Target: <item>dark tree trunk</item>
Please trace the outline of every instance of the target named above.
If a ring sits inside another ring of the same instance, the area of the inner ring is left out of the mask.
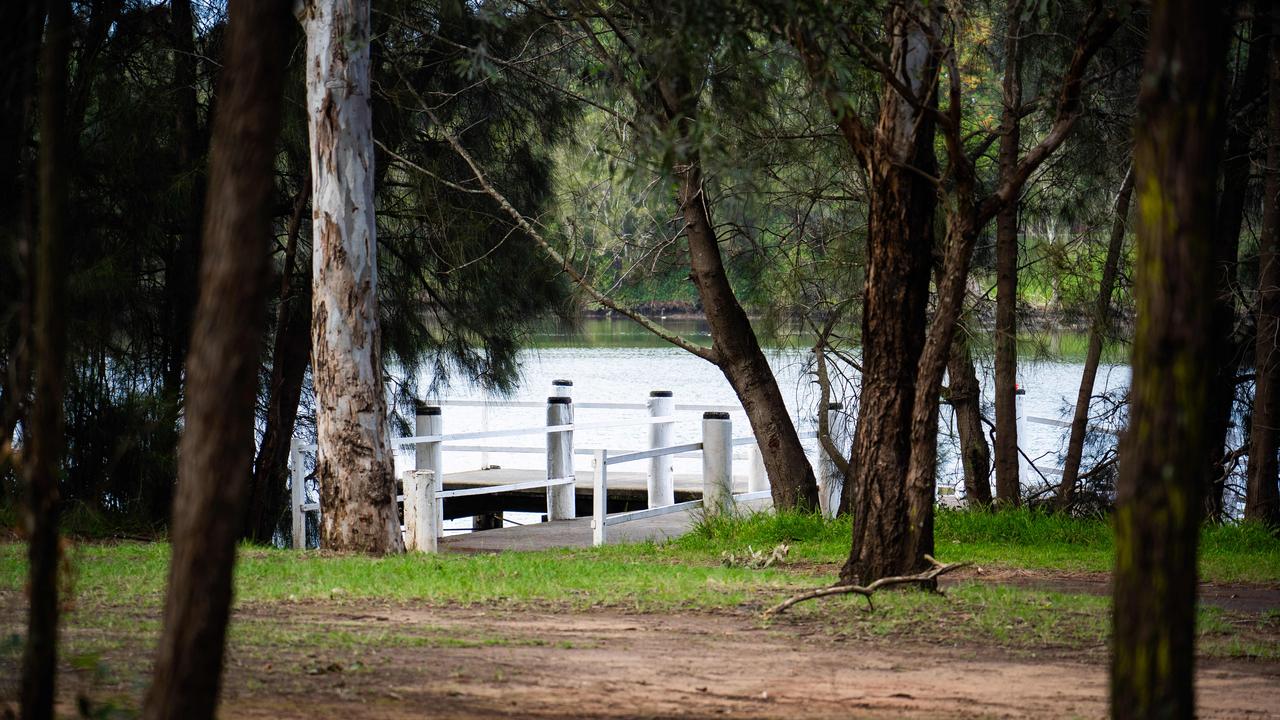
[[[1017,318],[1018,224],[1019,202],[1015,198],[1002,207],[996,216],[996,281],[995,370],[995,454],[996,500],[999,505],[1016,506],[1021,500],[1016,413],[1017,367]],[[1021,26],[1022,0],[1008,0],[1006,9],[1007,31],[1003,88],[1004,103],[998,157],[1000,178],[1008,178],[1013,175],[1019,159],[1021,99]]]
[[[1221,95],[1229,30],[1229,6],[1186,0],[1154,3],[1139,108],[1134,161],[1138,202],[1136,288],[1138,320],[1133,349],[1130,421],[1121,443],[1120,477],[1117,488],[1111,711],[1114,718],[1190,718],[1194,716],[1194,643],[1198,540],[1206,481],[1204,468],[1215,441],[1205,423],[1214,364],[1214,278],[1213,213],[1222,131]]]
[[[36,259],[34,326],[35,368],[35,390],[27,434],[25,472],[27,480],[28,584],[29,607],[27,633],[22,669],[21,712],[25,720],[53,718],[59,608],[57,581],[60,551],[58,525],[60,505],[59,490],[60,461],[64,447],[62,406],[66,349],[66,285],[64,223],[67,201],[67,137],[66,130],[67,70],[70,42],[71,7],[68,0],[49,0],[45,44],[41,57],[39,179],[39,236]]]
[[[925,564],[917,541],[921,529],[910,522],[911,495],[907,482],[911,453],[911,416],[916,393],[916,376],[924,344],[934,237],[933,223],[937,200],[937,188],[924,176],[936,173],[933,118],[886,85],[873,147],[868,157],[869,219],[867,243],[867,279],[864,292],[862,326],[863,381],[852,454],[856,460],[849,495],[854,520],[850,555],[841,572],[841,580],[868,582],[886,576],[915,572]],[[901,71],[899,82],[936,105],[936,95],[930,83],[935,76],[937,56],[930,37],[936,36],[937,27],[921,28],[914,17],[934,17],[918,4],[909,8],[895,4],[887,16],[888,36],[894,39],[891,54]]]
[[[955,415],[956,429],[958,436],[967,504],[972,507],[987,508],[992,504],[991,479],[991,451],[984,431],[981,409],[981,392],[965,328],[958,328],[953,338],[947,366],[948,385],[945,396]]]
[[[1280,421],[1280,13],[1273,5],[1266,20],[1270,27],[1268,84],[1267,149],[1263,204],[1263,225],[1260,241],[1257,338],[1255,349],[1256,386],[1250,440],[1245,517],[1280,528],[1280,490],[1277,485],[1280,474],[1277,458],[1280,442],[1277,425]]]
[[[265,428],[255,463],[246,518],[245,537],[258,543],[269,544],[288,509],[289,494],[285,486],[289,453],[304,379],[310,356],[311,296],[310,262],[297,264],[298,276],[293,278],[299,237],[310,194],[309,181],[307,187],[297,198],[288,228],[269,384]]]
[[[229,20],[218,108],[214,122],[200,288],[187,364],[189,380],[172,537],[173,547],[164,617],[153,680],[141,714],[148,719],[198,720],[215,716],[232,590],[232,575],[246,487],[251,472],[259,344],[265,320],[263,306],[271,238],[270,202],[273,195],[273,165],[279,122],[287,46],[291,37],[290,3],[282,1],[231,0],[228,10]]]
[[[1229,428],[1234,404],[1237,372],[1241,363],[1240,345],[1233,331],[1235,326],[1239,240],[1250,173],[1250,143],[1259,114],[1254,106],[1266,87],[1266,22],[1255,19],[1252,24],[1250,48],[1243,73],[1236,81],[1226,113],[1232,120],[1226,127],[1225,151],[1222,158],[1222,186],[1214,229],[1213,244],[1214,290],[1213,319],[1210,326],[1210,348],[1215,354],[1215,372],[1211,381],[1209,406],[1206,419],[1214,446],[1205,466],[1211,482],[1206,499],[1206,510],[1211,519],[1220,521],[1223,511],[1225,476],[1222,461],[1226,452],[1226,433]]]
[[[1130,164],[1115,201],[1115,212],[1088,340],[1087,352],[1071,425],[1062,478],[1057,495],[1058,508],[1064,510],[1070,507],[1077,486],[1093,391],[1104,343],[1110,329],[1111,301],[1122,251],[1134,181],[1134,171]]]
[[[759,445],[775,508],[816,510],[819,506],[818,491],[814,473],[775,378],[751,325],[728,280],[703,185],[699,156],[695,148],[677,162],[673,170],[680,183],[677,197],[688,243],[692,279],[699,295],[712,338],[715,362],[730,384],[743,407]],[[692,125],[697,116],[697,101],[691,84],[686,78],[670,78],[659,83],[668,125],[674,125],[682,139],[692,143]]]

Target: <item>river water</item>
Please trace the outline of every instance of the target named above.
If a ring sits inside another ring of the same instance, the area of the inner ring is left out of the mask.
[[[427,399],[442,403],[445,433],[537,427],[545,424],[545,402],[555,379],[572,379],[574,404],[590,402],[644,404],[651,390],[672,390],[677,404],[738,405],[732,390],[718,369],[703,360],[663,342],[627,321],[586,320],[577,329],[542,333],[521,357],[522,375],[518,388],[508,397],[493,397],[472,384],[456,383]],[[1070,353],[1081,345],[1077,336],[1026,345],[1018,379],[1025,392],[1021,411],[1032,420],[1021,425],[1020,447],[1054,481],[1067,429],[1033,420],[1069,420],[1082,372],[1084,359]],[[810,373],[810,354],[807,349],[779,343],[765,349],[787,404],[802,431],[813,428],[818,394]],[[576,415],[575,447],[608,449],[610,453],[647,448],[649,431],[645,425],[591,429],[591,425],[645,419],[645,410],[578,409]],[[489,452],[445,452],[446,473],[489,466],[540,468],[545,461],[541,454],[495,451]],[[962,483],[950,435],[950,418],[945,405],[940,427],[939,491],[944,494]],[[1094,394],[1122,391],[1130,380],[1128,366],[1114,363],[1100,367]],[[460,441],[473,446],[543,448],[546,435],[533,433],[524,436]],[[675,443],[700,441],[700,411],[678,412]],[[991,417],[991,359],[981,357],[978,363],[987,417]],[[690,337],[708,342],[704,325],[694,321],[666,323]],[[751,432],[741,409],[731,412],[735,437]],[[747,448],[737,448],[734,475],[747,474]],[[697,472],[699,459],[676,459],[676,472]],[[590,456],[577,455],[577,471],[590,471]],[[487,407],[449,405],[458,401],[487,401]],[[410,455],[402,450],[398,457],[399,468],[409,467]],[[520,523],[538,519],[510,515]],[[627,470],[644,471],[644,463],[638,463]],[[806,445],[816,454],[816,441],[808,440]],[[536,407],[513,406],[521,402],[537,403]],[[852,400],[837,393],[835,400]],[[455,530],[467,523],[454,523]]]

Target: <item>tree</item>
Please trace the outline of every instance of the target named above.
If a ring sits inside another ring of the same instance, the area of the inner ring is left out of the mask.
[[[1269,14],[1254,21],[1269,23],[1270,37],[1268,42],[1267,139],[1263,200],[1263,225],[1260,238],[1257,325],[1255,352],[1256,387],[1250,439],[1245,517],[1276,527],[1280,525],[1280,490],[1277,485],[1280,469],[1277,453],[1280,448],[1280,348],[1280,12],[1272,5]],[[1260,52],[1262,48],[1255,47],[1253,52]]]
[[[1230,6],[1180,0],[1153,3],[1145,76],[1140,94],[1134,158],[1137,211],[1136,291],[1138,322],[1133,346],[1130,421],[1121,443],[1121,465],[1117,491],[1111,696],[1113,718],[1193,717],[1193,676],[1197,577],[1196,554],[1206,488],[1205,466],[1215,441],[1205,423],[1215,358],[1210,325],[1214,322],[1213,236],[1215,183],[1221,151],[1222,99]]]
[[[200,289],[187,364],[188,387],[172,538],[172,550],[163,625],[152,682],[141,715],[152,720],[213,718],[216,714],[231,597],[236,545],[252,461],[259,346],[264,328],[264,307],[271,233],[271,200],[287,45],[292,25],[289,3],[279,0],[231,0],[224,66],[214,127],[200,266]]]
[[[65,222],[67,199],[67,69],[70,41],[71,6],[68,0],[49,0],[45,42],[40,59],[39,237],[36,258],[34,325],[35,385],[26,451],[28,560],[29,605],[27,635],[22,665],[21,709],[23,718],[34,720],[53,718],[59,608],[57,584],[61,553],[58,525],[60,509],[59,467],[63,446],[62,402],[66,361]]]
[[[312,366],[317,398],[318,476],[323,508],[321,538],[327,548],[375,553],[400,552],[404,549],[395,502],[396,487],[386,411],[378,305],[377,247],[374,208],[374,156],[370,99],[370,18],[368,1],[309,0],[299,14],[307,37],[307,103],[310,129],[313,223]]]

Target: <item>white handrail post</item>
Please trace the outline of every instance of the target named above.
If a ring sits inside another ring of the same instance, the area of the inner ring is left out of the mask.
[[[548,480],[574,476],[573,459],[573,430],[563,430],[546,433],[546,463]],[[548,520],[567,520],[576,518],[576,486],[571,483],[546,487]],[[573,409],[571,396],[552,396],[547,399],[546,423],[548,427],[573,424]]]
[[[436,496],[434,470],[416,470],[412,472],[415,497],[414,507],[417,513],[416,524],[419,530],[415,536],[414,549],[423,552],[434,553],[438,551],[438,538],[442,533],[439,527],[435,524],[439,514],[438,506],[442,503]]]
[[[748,492],[755,492],[769,490],[770,488],[766,471],[763,460],[763,455],[757,443],[749,447],[750,465],[748,479]]]
[[[1028,432],[1024,405],[1025,389],[1021,384],[1015,384],[1015,404],[1016,430],[1018,442],[1019,485],[1023,488],[1027,487],[1032,474],[1029,463],[1025,458],[1022,449],[1026,447],[1026,443],[1029,436]]]
[[[443,450],[441,441],[416,443],[415,462],[415,470],[432,470],[430,478],[433,492],[443,491]],[[443,434],[442,411],[439,406],[421,405],[417,408],[415,419],[415,433],[419,436],[438,436]],[[438,537],[443,527],[443,503],[436,502],[433,494],[432,503],[435,510],[434,522],[430,524],[434,531],[434,535]],[[417,530],[414,535],[421,535],[423,531]],[[421,493],[417,493],[415,499],[421,497]]]
[[[703,415],[702,427],[703,445],[702,461],[703,473],[703,508],[708,517],[731,512],[733,505],[732,452],[732,424],[728,412],[707,411]]]
[[[601,546],[605,544],[606,538],[605,518],[607,514],[607,450],[598,449],[593,452],[593,518],[592,525],[594,546]]]
[[[670,455],[650,458],[647,488],[648,508],[661,507],[674,504],[673,459]],[[649,393],[647,404],[650,418],[667,417],[674,415],[675,405],[672,390],[654,390]],[[675,432],[673,420],[649,425],[649,449],[673,446]]]
[[[820,510],[824,516],[830,518],[837,514],[843,490],[844,477],[837,464],[831,457],[826,448],[819,437],[818,447],[819,493]],[[843,448],[846,442],[845,423],[842,403],[832,402],[826,406],[828,434],[831,441],[837,448]]]
[[[290,460],[291,466],[290,475],[292,513],[292,545],[294,549],[302,550],[306,549],[305,524],[305,515],[302,509],[305,499],[305,476],[302,459],[302,455],[297,438],[292,438],[290,444]]]
[[[572,380],[566,379],[556,379],[552,381],[552,386],[550,395],[554,397],[571,397],[574,384]]]

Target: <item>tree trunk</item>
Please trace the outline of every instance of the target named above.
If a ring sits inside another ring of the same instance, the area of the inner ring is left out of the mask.
[[[1272,29],[1269,44],[1267,144],[1265,179],[1263,198],[1263,223],[1260,244],[1257,336],[1255,346],[1256,386],[1250,442],[1245,517],[1280,528],[1280,490],[1277,485],[1280,474],[1277,458],[1280,442],[1277,425],[1280,421],[1280,13],[1273,5],[1266,20]]]
[[[1104,343],[1110,327],[1111,300],[1123,246],[1129,208],[1134,182],[1134,170],[1130,163],[1115,202],[1115,210],[1108,248],[1091,325],[1086,356],[1071,425],[1062,478],[1057,495],[1057,506],[1063,511],[1070,507],[1077,486],[1094,385]]]
[[[996,431],[995,441],[996,500],[998,505],[1015,506],[1020,504],[1019,459],[1016,416],[1017,364],[1017,343],[1018,201],[1014,199],[1003,206],[996,216],[996,271],[995,379],[994,386]],[[1006,10],[1008,29],[1006,43],[1003,88],[1004,103],[998,159],[1000,178],[1012,177],[1019,160],[1021,98],[1021,26],[1022,0],[1008,0]]]
[[[270,209],[274,179],[273,171],[290,24],[289,3],[281,1],[231,0],[223,71],[214,128],[200,270],[201,281],[187,365],[189,379],[172,537],[173,543],[164,618],[152,683],[143,706],[143,718],[196,720],[215,717],[231,597],[235,548],[253,454],[258,353],[264,322],[263,304],[271,240]]]
[[[911,540],[921,529],[911,527],[907,479],[911,453],[911,413],[916,391],[916,374],[924,343],[933,243],[933,222],[937,199],[936,187],[922,174],[934,175],[937,166],[934,154],[934,120],[886,84],[872,151],[868,159],[869,221],[867,244],[867,278],[864,292],[862,326],[862,387],[852,455],[854,462],[849,508],[854,517],[851,552],[840,574],[843,582],[868,582],[884,576],[914,573],[927,565],[918,543]],[[935,18],[931,12],[914,3],[910,8],[896,5],[887,13],[888,37],[892,38],[891,61],[900,73],[899,82],[936,104],[936,96],[930,84],[938,61],[930,37],[936,36],[937,27],[921,28],[914,17]]]
[[[1184,0],[1154,3],[1139,108],[1134,162],[1138,203],[1136,287],[1138,322],[1134,340],[1129,428],[1123,435],[1115,517],[1116,539],[1110,709],[1114,718],[1190,718],[1194,716],[1194,636],[1197,576],[1197,546],[1205,489],[1204,469],[1214,441],[1205,422],[1214,365],[1214,284],[1213,213],[1222,131],[1221,95],[1229,30],[1228,6]]]
[[[301,263],[299,276],[294,279],[298,240],[310,195],[309,178],[306,189],[298,195],[288,227],[269,383],[265,427],[254,466],[244,536],[252,541],[265,544],[271,543],[288,507],[289,493],[285,485],[288,473],[287,463],[303,384],[310,355],[311,299],[310,263]]]
[[[976,508],[987,508],[992,504],[991,481],[991,450],[987,442],[982,420],[981,405],[981,392],[966,332],[960,327],[953,338],[947,366],[948,386],[944,395],[954,414],[959,443],[967,505]]]
[[[392,452],[389,442],[377,299],[377,251],[375,239],[373,149],[370,103],[370,24],[368,0],[307,0],[300,14],[307,38],[307,94],[313,190],[313,228],[312,367],[317,399],[318,471],[322,507],[321,542],[327,549],[360,551],[377,554],[404,551],[396,507]]]
[[[1245,202],[1250,176],[1250,144],[1258,114],[1252,106],[1266,89],[1266,29],[1264,20],[1252,20],[1250,49],[1243,73],[1237,80],[1225,113],[1233,120],[1226,125],[1225,151],[1222,157],[1222,183],[1213,237],[1215,294],[1209,347],[1215,352],[1215,372],[1211,382],[1210,406],[1205,419],[1215,446],[1205,466],[1212,483],[1206,498],[1206,511],[1214,521],[1222,519],[1225,484],[1223,461],[1226,451],[1226,434],[1230,426],[1235,397],[1236,377],[1241,361],[1240,344],[1235,336],[1238,254]],[[1267,3],[1260,3],[1256,7],[1261,8]]]
[[[39,178],[39,235],[36,260],[34,324],[35,370],[35,392],[28,426],[25,471],[28,489],[26,527],[28,535],[28,627],[22,667],[21,710],[23,719],[40,720],[53,717],[59,608],[57,581],[60,552],[58,525],[60,508],[59,487],[60,461],[64,447],[62,406],[66,355],[66,284],[64,222],[67,206],[67,135],[66,130],[67,70],[70,42],[71,7],[68,0],[49,0],[45,45],[41,54]]]

